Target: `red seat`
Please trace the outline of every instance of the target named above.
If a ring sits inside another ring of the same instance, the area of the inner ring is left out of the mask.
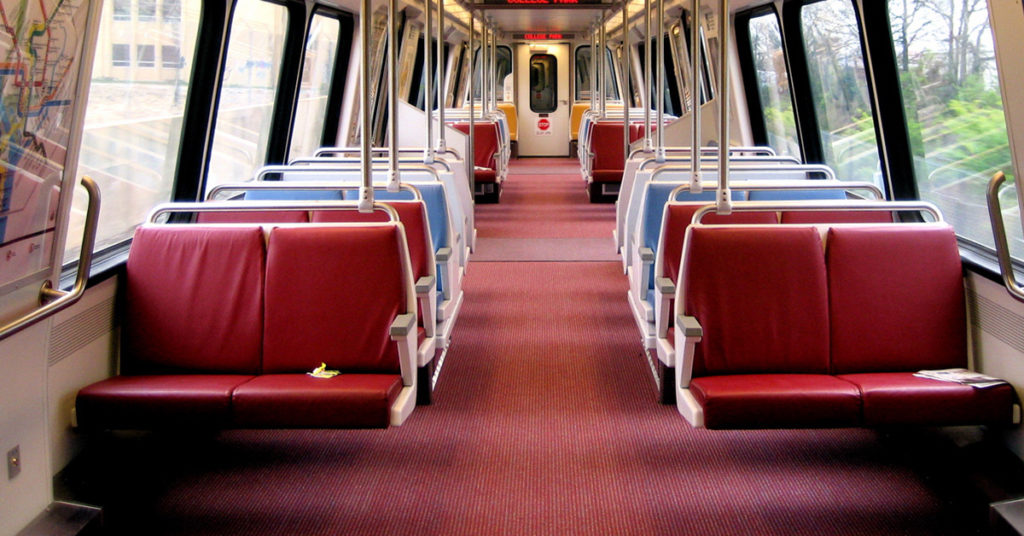
[[[474,122],[473,137],[475,176],[476,182],[496,182],[496,154],[499,149],[499,136],[497,122]],[[470,134],[470,125],[466,123],[453,123],[453,127],[466,134]]]
[[[260,227],[216,228],[193,226],[156,226],[137,229],[126,268],[122,333],[121,368],[123,376],[111,378],[81,389],[75,405],[80,427],[150,428],[190,421],[208,424],[223,423],[229,417],[231,389],[259,373],[263,322],[264,240]]]
[[[833,373],[861,388],[864,404],[864,420],[867,425],[906,423],[947,424],[1010,423],[1013,388],[1008,385],[977,389],[954,383],[913,377],[917,370],[967,367],[967,330],[961,262],[953,228],[943,225],[894,225],[869,227],[834,227],[828,233],[828,262]]]
[[[827,224],[850,223],[894,223],[893,214],[887,211],[862,211],[849,210],[845,211],[782,211],[780,220],[783,224]]]
[[[704,407],[706,427],[710,429],[723,428],[792,428],[857,426],[860,422],[860,394],[857,388],[849,383],[827,374],[753,374],[749,375],[727,375],[696,378],[690,384],[691,391],[698,402]]]
[[[615,122],[599,121],[593,125],[590,139],[593,162],[591,166],[592,181],[601,183],[614,182],[621,182],[625,162],[623,138],[623,127],[621,122]]]
[[[235,426],[245,428],[251,427],[270,428],[366,428],[387,426],[390,409],[402,388],[401,376],[394,374],[344,374],[328,379],[318,379],[305,374],[263,374],[238,387],[233,395]]]

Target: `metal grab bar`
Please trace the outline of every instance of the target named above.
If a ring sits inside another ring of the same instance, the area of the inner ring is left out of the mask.
[[[746,156],[765,156],[772,157],[779,156],[773,148],[766,146],[731,146],[729,149],[730,153],[754,153]],[[673,146],[665,148],[666,155],[681,154],[689,155],[692,151],[690,146]],[[718,146],[704,146],[700,148],[700,152],[717,155],[718,150]],[[630,150],[630,157],[643,152],[648,152],[641,148]],[[784,157],[793,158],[787,155],[783,155]]]
[[[70,291],[61,291],[53,288],[53,284],[49,279],[44,282],[40,292],[40,308],[0,328],[0,340],[7,338],[34,324],[55,314],[76,303],[84,293],[89,278],[100,208],[100,190],[91,177],[83,176],[81,183],[88,195],[88,206],[86,214],[81,248],[76,275],[75,283]]]
[[[319,157],[341,153],[351,153],[357,156],[361,154],[361,148],[357,147],[321,147],[315,151],[313,157]],[[421,154],[422,149],[414,147],[405,147],[398,149],[399,154]],[[439,150],[438,153],[443,154],[449,154],[458,160],[462,159],[456,150],[447,146],[444,150]],[[386,147],[371,148],[370,152],[385,155],[389,153],[390,149]]]
[[[874,183],[866,182],[854,182],[817,180],[812,184],[808,185],[806,180],[742,180],[731,183],[734,190],[751,191],[817,190],[837,189],[844,190],[866,190],[871,192],[876,201],[884,201],[883,193]],[[678,194],[684,191],[689,192],[690,183],[684,182],[672,190],[668,196],[671,203]],[[702,186],[706,189],[713,189],[714,183],[707,181]]]
[[[989,214],[992,227],[997,258],[1004,285],[1010,295],[1019,301],[1024,302],[1024,287],[1017,283],[1013,268],[1007,237],[1001,211],[1001,204],[998,198],[999,189],[1006,178],[1001,170],[995,174],[990,181],[986,195]]]
[[[359,201],[344,202],[336,201],[210,201],[206,202],[190,202],[166,203],[158,205],[152,209],[147,217],[146,221],[153,224],[193,225],[189,223],[181,224],[157,221],[160,216],[176,213],[220,212],[255,212],[272,210],[277,211],[345,210],[357,211],[361,209]],[[386,203],[374,202],[370,210],[387,213],[391,221],[400,221],[397,211]]]
[[[834,172],[830,167],[820,164],[803,164],[796,166],[786,166],[782,165],[774,166],[745,166],[732,169],[732,173],[746,173],[750,172],[769,173],[794,172],[821,173],[825,175],[827,180],[837,180]],[[654,181],[657,176],[671,171],[686,172],[689,174],[690,170],[689,166],[684,167],[680,166],[667,165],[663,165],[652,172],[650,181]],[[718,171],[717,167],[710,167],[701,169],[710,172]]]
[[[297,173],[302,174],[325,173],[334,173],[352,171],[359,171],[363,170],[362,165],[349,168],[345,168],[340,165],[332,166],[300,166],[278,165],[270,165],[258,169],[254,175],[254,181],[263,181],[267,175],[274,173]],[[423,171],[433,176],[435,180],[440,181],[440,176],[437,169],[421,163],[411,163],[401,166],[402,171]],[[368,170],[371,175],[373,171],[388,171],[389,167],[376,166],[371,164],[371,168]]]
[[[920,201],[818,201],[762,202],[738,201],[731,206],[731,212],[769,212],[792,211],[886,211],[893,212],[914,211],[930,213],[934,218],[936,223],[944,221],[940,211],[934,204]],[[701,219],[707,214],[717,212],[717,206],[712,203],[696,211],[691,221],[694,224],[699,224]],[[886,223],[880,223],[874,225],[893,225]]]
[[[259,182],[227,183],[214,187],[207,196],[207,201],[218,201],[217,196],[222,193],[227,192],[268,191],[296,191],[330,191],[351,190],[358,191],[361,185],[356,183],[338,185],[322,182],[280,181],[261,181]],[[400,190],[411,191],[415,200],[422,200],[422,195],[419,189],[408,183],[400,184]],[[380,185],[373,185],[374,190],[386,190],[386,186]]]
[[[361,165],[360,157],[356,156],[346,157],[323,156],[319,157],[302,157],[291,160],[288,165],[345,164],[352,164]],[[400,156],[399,161],[400,166],[404,164],[410,164],[439,165],[447,172],[451,171],[451,165],[445,160],[436,158],[429,164],[424,164],[422,157],[418,158],[412,158]],[[378,164],[385,163],[384,159],[376,159],[371,163]]]
[[[742,164],[747,163],[761,163],[800,166],[813,164],[804,164],[794,157],[788,156],[734,156],[730,158],[730,162]],[[674,162],[683,163],[690,163],[692,159],[689,155],[685,156],[679,155],[670,155],[660,162],[654,157],[650,157],[641,161],[638,170],[643,170],[652,165],[669,165]],[[700,159],[702,163],[710,163],[715,164],[711,168],[717,170],[718,157],[717,153],[702,153]]]

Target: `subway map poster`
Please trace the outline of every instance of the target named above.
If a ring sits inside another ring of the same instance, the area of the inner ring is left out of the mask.
[[[0,289],[22,282],[26,283],[49,271],[54,261],[53,252],[58,209],[78,83],[79,61],[85,38],[88,18],[88,0],[0,0],[0,147]]]

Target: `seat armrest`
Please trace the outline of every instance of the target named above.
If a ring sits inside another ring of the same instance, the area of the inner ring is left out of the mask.
[[[667,336],[670,319],[672,318],[672,312],[669,305],[675,296],[675,285],[672,280],[664,277],[657,277],[655,280],[655,286],[657,293],[654,304],[655,310],[655,319],[657,338],[666,338]]]
[[[638,249],[641,261],[645,263],[649,263],[654,262],[655,258],[654,251],[649,247],[642,247]]]
[[[701,325],[695,317],[679,314],[675,320],[676,380],[677,398],[680,394],[677,390],[688,389],[692,377],[695,349],[696,344],[701,340],[703,333]]]
[[[415,290],[418,295],[424,295],[431,290],[436,288],[436,277],[433,275],[429,275],[418,278],[415,285]]]
[[[398,315],[392,323],[390,327],[390,335],[392,339],[396,339],[409,336],[415,328],[416,324],[416,314],[407,313],[405,314]]]
[[[445,247],[439,248],[435,254],[435,258],[436,262],[440,263],[447,262],[452,254],[452,247]]]
[[[684,315],[677,315],[676,322],[676,327],[677,331],[682,331],[684,337],[702,339],[703,332],[702,327],[699,322],[695,317]]]

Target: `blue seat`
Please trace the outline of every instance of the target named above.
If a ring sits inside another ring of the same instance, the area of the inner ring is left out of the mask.
[[[821,200],[847,200],[846,191],[841,189],[833,189],[828,189],[786,190],[751,190],[748,195],[749,201],[788,201]]]
[[[244,200],[293,200],[300,201],[319,200],[338,201],[344,199],[342,192],[337,190],[252,190],[244,192]]]

